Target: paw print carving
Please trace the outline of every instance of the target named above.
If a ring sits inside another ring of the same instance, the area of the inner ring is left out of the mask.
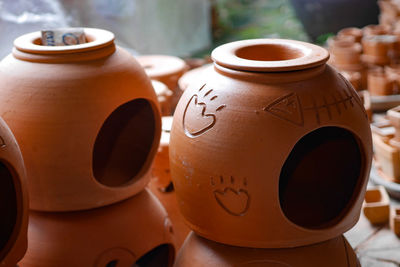
[[[197,93],[192,96],[188,102],[184,111],[183,118],[183,126],[186,136],[193,138],[199,136],[204,133],[211,129],[216,123],[217,119],[216,113],[222,110],[227,106],[223,104],[211,111],[209,107],[218,97],[217,95],[213,94],[213,89],[205,90],[206,84],[204,84],[198,91]]]
[[[213,177],[211,177],[211,185],[213,188],[213,193],[215,198],[217,202],[225,211],[234,216],[242,216],[246,214],[249,208],[250,202],[250,196],[247,190],[246,191],[247,181],[245,177],[241,182],[236,180],[232,175],[228,180],[222,176],[216,179]]]

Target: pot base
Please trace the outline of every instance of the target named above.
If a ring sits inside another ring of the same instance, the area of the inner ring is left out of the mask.
[[[221,266],[225,267],[232,266],[254,266],[277,267],[286,267],[290,266],[294,267],[323,266],[329,267],[344,266],[355,267],[360,265],[356,255],[344,236],[341,235],[328,241],[312,245],[300,247],[283,249],[259,249],[229,246],[205,239],[197,235],[192,232],[188,237],[179,253],[174,267],[189,266],[195,267],[200,266]]]

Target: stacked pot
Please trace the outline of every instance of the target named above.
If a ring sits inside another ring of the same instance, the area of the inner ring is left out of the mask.
[[[25,162],[27,178],[29,182],[30,218],[28,233],[29,244],[27,252],[19,266],[129,266],[134,265],[171,266],[174,258],[174,241],[172,225],[164,209],[155,197],[145,188],[150,178],[150,168],[160,140],[161,126],[160,112],[156,96],[150,81],[142,68],[130,54],[114,44],[114,35],[106,30],[84,28],[88,43],[78,45],[51,47],[41,45],[40,33],[36,32],[24,35],[15,40],[13,52],[0,62],[0,114],[11,128],[20,146]]]
[[[214,66],[205,71],[197,81],[189,84],[179,102],[174,115],[169,149],[171,173],[181,211],[188,225],[193,231],[186,240],[177,257],[175,266],[359,266],[354,252],[342,234],[351,228],[358,221],[370,170],[372,154],[371,132],[366,112],[360,98],[350,83],[332,67],[326,64],[330,54],[324,49],[311,44],[291,40],[269,39],[257,39],[229,43],[216,48],[212,54]]]

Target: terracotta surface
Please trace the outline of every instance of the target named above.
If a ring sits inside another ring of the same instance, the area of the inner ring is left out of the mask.
[[[372,149],[371,133],[366,112],[359,97],[348,81],[325,63],[329,56],[326,50],[317,46],[297,41],[273,39],[258,39],[229,43],[213,50],[214,67],[204,77],[202,85],[190,85],[185,91],[177,107],[171,132],[170,149],[171,172],[181,212],[192,230],[207,239],[231,245],[264,248],[280,248],[302,246],[335,238],[352,227],[358,219],[371,163]]]
[[[40,32],[29,33],[15,40],[13,52],[0,63],[0,114],[13,130],[24,157],[29,182],[30,206],[33,210],[52,211],[65,211],[89,209],[117,202],[132,196],[144,188],[150,178],[150,167],[159,143],[161,128],[161,122],[157,99],[149,79],[141,67],[129,53],[114,45],[114,34],[104,30],[85,28],[85,32],[90,42],[81,45],[52,47],[40,45]]]
[[[169,162],[169,146],[170,134],[172,123],[172,116],[167,116],[162,118],[162,131],[160,145],[152,167],[152,178],[148,186],[150,190],[154,193],[161,202],[167,211],[170,218],[174,226],[174,231],[176,239],[176,244],[177,250],[180,248],[190,231],[189,227],[185,223],[182,215],[179,211],[178,204],[171,178]]]
[[[166,85],[161,82],[154,80],[152,80],[152,85],[157,96],[157,99],[160,105],[161,113],[163,116],[167,116],[172,113],[171,112],[172,109],[171,104],[173,93]]]
[[[379,69],[375,70],[369,71],[368,76],[368,90],[372,96],[377,96],[390,95],[394,93],[394,83],[386,73],[382,69]]]
[[[383,186],[376,186],[378,187],[371,188],[366,191],[365,198],[363,206],[363,212],[366,217],[370,222],[372,224],[382,224],[387,223],[389,219],[390,207],[390,203],[388,194]]]
[[[295,248],[277,249],[257,249],[234,247],[221,244],[207,240],[196,235],[192,232],[186,241],[183,247],[178,254],[174,267],[184,267],[189,266],[193,267],[208,266],[219,266],[223,267],[234,266],[242,267],[246,266],[281,267],[308,267],[313,266],[336,267],[353,267],[360,266],[353,250],[347,241],[342,235],[328,241],[308,246]]]
[[[135,196],[119,203],[86,211],[54,213],[31,211],[28,234],[29,243],[27,253],[18,266],[23,267],[30,267],[34,266],[47,267],[93,266],[98,267],[113,266],[130,267],[135,263],[139,266],[172,266],[174,255],[173,227],[165,211],[157,199],[149,191],[145,190]],[[155,249],[154,254],[148,253]]]
[[[350,65],[361,64],[361,58],[362,48],[361,44],[355,42],[353,38],[350,40],[338,37],[334,37],[328,40],[329,48],[331,54],[335,63],[336,64],[342,66],[343,69],[347,69],[346,66]]]
[[[135,57],[145,70],[147,74],[151,79],[160,81],[161,82],[168,86],[169,89],[174,92],[172,100],[172,107],[175,107],[181,95],[181,92],[178,88],[178,81],[180,77],[184,74],[188,67],[185,62],[181,59],[177,57],[164,55],[144,55]]]
[[[400,207],[394,207],[391,214],[390,220],[391,228],[395,234],[399,237],[400,237]]]
[[[28,205],[28,192],[24,164],[19,147],[13,135],[8,127],[2,119],[0,119],[0,212],[1,216],[0,225],[0,267],[6,267],[15,266],[18,261],[22,258],[25,253],[27,246]]]
[[[365,36],[362,40],[363,51],[362,60],[369,64],[382,65],[386,65],[390,63],[390,56],[391,52],[395,46],[398,41],[397,37],[393,35],[373,35],[371,36]]]
[[[356,91],[358,91],[362,90],[361,73],[359,72],[355,72],[341,71],[340,73],[348,80]]]
[[[355,27],[348,27],[350,28],[345,28],[339,31],[337,35],[340,37],[345,36],[352,36],[356,42],[360,43],[363,36],[363,30]]]
[[[389,33],[390,31],[390,27],[383,25],[368,25],[362,28],[363,34],[363,36],[380,35],[385,35]]]
[[[386,177],[390,180],[396,180],[400,179],[400,155],[399,150],[389,145],[387,141],[383,137],[373,134],[374,151],[374,155],[376,160],[376,164],[379,171]]]
[[[399,151],[400,147],[400,106],[398,106],[387,111],[387,116],[389,120],[391,125],[395,128],[395,134],[393,138],[391,140],[390,138],[389,144],[398,149]]]

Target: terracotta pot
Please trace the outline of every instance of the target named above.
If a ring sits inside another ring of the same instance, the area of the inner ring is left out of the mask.
[[[381,69],[370,71],[369,70],[368,77],[368,91],[369,91],[371,95],[376,96],[388,95],[392,95],[394,92],[395,87],[394,86],[394,81],[390,79],[386,73]]]
[[[360,43],[363,36],[363,30],[359,29],[361,28],[352,27],[348,27],[350,28],[345,28],[341,30],[337,33],[337,36],[342,37],[346,36],[350,36],[354,37],[355,42],[356,42]]]
[[[346,66],[351,65],[357,65],[361,64],[361,58],[362,46],[358,43],[348,40],[335,37],[328,41],[329,45],[329,49],[335,63],[340,69],[347,69]]]
[[[179,253],[176,261],[174,267],[180,267],[193,266],[191,267],[214,266],[229,267],[233,266],[244,267],[258,266],[273,267],[286,267],[290,266],[301,267],[320,266],[333,267],[344,266],[353,267],[360,266],[357,258],[353,250],[345,238],[341,235],[333,239],[320,243],[302,247],[293,248],[271,249],[260,249],[229,246],[210,241],[191,233]]]
[[[172,113],[171,112],[171,101],[173,93],[166,85],[158,81],[154,80],[152,80],[152,84],[155,92],[157,96],[157,99],[160,105],[161,111],[162,116],[167,116]]]
[[[398,149],[388,144],[387,137],[383,136],[378,136],[377,134],[373,134],[374,154],[375,160],[375,164],[381,176],[385,178],[390,181],[400,181],[400,154]]]
[[[371,36],[367,36],[362,39],[363,53],[362,60],[368,64],[382,65],[386,65],[390,63],[391,56],[395,46],[398,41],[397,37],[393,35],[373,35]]]
[[[172,266],[174,254],[173,228],[165,211],[157,199],[149,191],[145,190],[131,198],[113,205],[86,211],[55,213],[31,211],[28,233],[29,243],[27,253],[20,263],[20,267],[89,266],[99,267],[112,266],[134,266],[134,262],[140,266]]]
[[[394,233],[399,237],[400,237],[400,207],[394,207],[391,214],[390,223],[391,228]]]
[[[114,35],[110,32],[98,29],[84,28],[89,42],[81,45],[52,47],[40,45],[40,31],[24,35],[15,40],[13,53],[6,57],[0,64],[0,114],[13,130],[24,157],[29,181],[30,207],[35,210],[50,211],[65,211],[89,209],[117,202],[132,196],[142,190],[150,179],[150,168],[159,143],[161,128],[161,121],[156,97],[150,81],[141,67],[128,52],[114,45]]]
[[[391,145],[400,150],[400,106],[398,106],[387,111],[387,117],[389,118],[391,125],[395,127],[395,134],[393,138],[389,140],[390,145]]]
[[[0,212],[1,216],[0,229],[0,267],[16,266],[17,262],[22,258],[25,253],[27,246],[28,205],[28,196],[24,164],[19,147],[13,135],[8,127],[2,119],[0,119]]]
[[[386,25],[368,25],[362,28],[363,34],[363,36],[380,35],[385,35],[390,34],[390,27],[389,27]]]
[[[145,55],[136,57],[138,61],[143,67],[150,78],[154,80],[158,80],[168,86],[168,87],[174,94],[172,100],[172,104],[173,110],[181,95],[181,92],[178,88],[178,81],[180,77],[184,74],[187,69],[186,63],[181,59],[177,57],[172,56],[160,55]]]
[[[367,219],[374,225],[383,224],[387,223],[389,219],[390,207],[390,202],[388,194],[383,186],[378,186],[373,188],[369,188],[366,192],[365,196],[365,200],[363,206],[363,212]]]
[[[358,219],[371,163],[372,151],[371,133],[366,112],[357,93],[346,79],[326,63],[329,55],[326,50],[315,45],[297,41],[273,39],[256,39],[229,43],[213,50],[214,70],[206,75],[201,87],[189,86],[180,100],[174,115],[170,144],[170,168],[181,211],[193,231],[208,239],[231,245],[262,248],[277,248],[301,246],[324,241],[338,236],[352,227]]]

